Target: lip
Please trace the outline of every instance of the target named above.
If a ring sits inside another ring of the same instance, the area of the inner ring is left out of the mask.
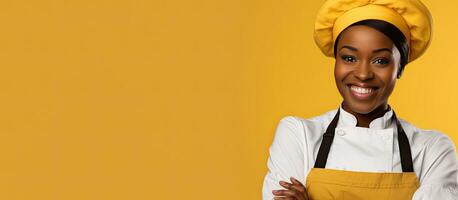
[[[354,84],[347,84],[346,86],[350,93],[352,97],[356,99],[361,101],[368,100],[375,96],[378,91],[379,88],[375,86],[370,85],[361,83],[358,83]],[[364,88],[369,88],[372,90],[368,93],[360,93],[355,91],[350,88],[353,86]]]

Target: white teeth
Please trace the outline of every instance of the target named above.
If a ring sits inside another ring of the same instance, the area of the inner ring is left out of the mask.
[[[365,94],[371,93],[373,90],[372,88],[368,88],[358,87],[359,86],[352,85],[351,87],[351,91],[352,90],[358,93]]]

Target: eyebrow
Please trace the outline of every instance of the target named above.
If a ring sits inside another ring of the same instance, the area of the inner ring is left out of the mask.
[[[392,53],[391,49],[386,48],[383,48],[375,50],[374,49],[373,53],[376,53],[384,51],[389,51],[387,52]]]
[[[341,47],[340,50],[343,50],[341,49],[346,48],[353,51],[357,51],[357,48],[350,46],[345,45]]]
[[[387,52],[392,53],[391,49],[387,48],[383,48],[379,49],[373,50],[373,53],[376,53],[384,51],[389,51]],[[358,49],[354,47],[346,45],[343,46],[339,49],[342,50],[344,48],[346,48],[352,51],[358,51]]]

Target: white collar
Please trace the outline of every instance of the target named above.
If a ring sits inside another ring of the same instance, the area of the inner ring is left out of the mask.
[[[392,123],[392,121],[393,111],[389,105],[388,104],[389,110],[384,115],[384,116],[374,119],[369,125],[369,129],[386,129],[391,127]],[[339,108],[340,110],[339,121],[337,127],[356,127],[357,123],[357,118],[352,114],[344,110],[341,103]],[[359,127],[362,128],[364,127]]]

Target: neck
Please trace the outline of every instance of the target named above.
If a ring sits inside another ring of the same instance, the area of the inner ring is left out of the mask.
[[[355,116],[357,120],[357,124],[356,126],[360,127],[364,127],[368,128],[370,123],[375,119],[383,116],[388,110],[389,106],[385,103],[381,105],[374,110],[369,113],[365,114],[358,113],[352,110],[347,106],[345,102],[344,101],[342,108],[346,111],[350,113]]]

